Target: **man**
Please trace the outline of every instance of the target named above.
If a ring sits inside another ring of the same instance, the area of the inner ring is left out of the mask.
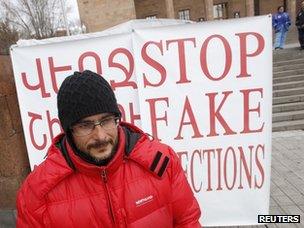
[[[64,133],[57,136],[53,141],[45,161],[35,169],[26,179],[18,194],[17,203],[18,214],[17,227],[158,227],[199,227],[200,210],[187,181],[176,154],[170,147],[152,139],[135,126],[124,122],[120,122],[120,113],[115,96],[109,84],[99,75],[87,70],[81,73],[76,72],[64,80],[59,90],[57,98],[58,114]]]
[[[304,50],[304,1],[302,1],[301,4],[301,9],[297,15],[295,24],[296,24],[298,31],[298,37],[300,45],[301,50]]]
[[[284,6],[280,6],[277,8],[277,12],[272,18],[272,24],[275,31],[275,41],[274,48],[277,49],[283,49],[288,31],[291,24],[289,14],[286,12],[284,12]]]

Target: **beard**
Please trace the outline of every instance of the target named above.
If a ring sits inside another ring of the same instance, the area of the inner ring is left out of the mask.
[[[88,145],[87,144],[86,152],[85,152],[90,158],[90,160],[92,160],[97,164],[108,163],[114,156],[116,154],[118,142],[118,136],[114,142],[112,139],[104,140],[96,140],[92,143]],[[89,151],[93,150],[91,149],[99,151],[105,150],[103,149],[110,146],[112,146],[110,153],[107,153],[107,151],[102,152],[105,153],[104,156],[98,157],[94,155],[94,154]]]
[[[91,164],[99,166],[106,166],[112,159],[115,155],[117,151],[119,141],[119,137],[117,136],[115,140],[97,140],[90,144],[86,147],[85,151],[82,150],[78,148],[73,139],[71,132],[67,132],[67,140],[73,149],[74,153],[78,156],[83,160]],[[106,157],[99,158],[92,155],[88,152],[92,149],[102,148],[104,146],[108,145],[109,143],[113,146],[112,147],[110,154]]]

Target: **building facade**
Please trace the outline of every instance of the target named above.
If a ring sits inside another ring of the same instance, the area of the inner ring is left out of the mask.
[[[302,0],[77,0],[81,22],[86,26],[88,32],[93,32],[100,31],[124,22],[134,19],[172,18],[177,19],[183,19],[195,21],[217,20],[250,16],[271,14],[276,12],[278,6],[283,5],[294,21],[296,13],[299,9]]]

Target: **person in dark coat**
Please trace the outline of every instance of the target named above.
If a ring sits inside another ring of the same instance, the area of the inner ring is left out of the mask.
[[[301,50],[304,50],[304,1],[302,1],[301,4],[301,8],[296,17],[296,20],[295,25],[297,26],[298,32],[298,37],[300,45]]]

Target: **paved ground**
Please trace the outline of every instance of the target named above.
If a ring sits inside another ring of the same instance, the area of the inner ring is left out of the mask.
[[[286,49],[289,48],[293,48],[297,47],[301,48],[300,47],[299,43],[289,43],[291,44],[287,44],[283,47]]]
[[[288,132],[277,132],[273,133],[272,169],[271,178],[271,189],[270,210],[270,214],[301,214],[301,224],[293,225],[274,225],[269,227],[304,227],[304,131],[290,131]]]
[[[270,214],[276,215],[301,214],[301,224],[287,224],[289,225],[278,224],[266,225],[270,228],[283,227],[299,227],[297,228],[304,227],[304,131],[288,131],[284,132],[273,132],[273,139],[272,162],[271,185]],[[8,211],[0,211],[0,228],[6,228],[15,227],[15,212],[12,210]],[[262,226],[249,226],[250,228],[257,227],[261,228]]]

